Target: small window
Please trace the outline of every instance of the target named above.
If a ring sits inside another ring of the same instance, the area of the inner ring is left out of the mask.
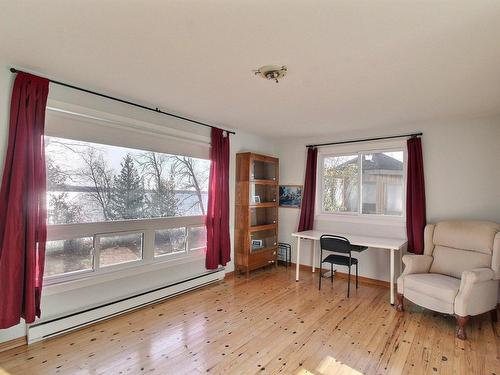
[[[323,213],[341,213],[398,216],[403,216],[404,182],[404,153],[402,149],[393,151],[375,152],[361,152],[356,154],[338,155],[327,155],[323,157],[321,166],[320,175],[322,182],[321,200]]]
[[[391,215],[401,215],[403,211],[403,203],[402,199],[403,195],[403,186],[401,182],[396,184],[387,184],[386,189],[385,195],[386,203],[386,214]]]
[[[332,213],[335,212],[357,212],[359,203],[359,170],[358,155],[346,155],[344,156],[339,156],[325,157],[323,161],[323,211]]]
[[[87,271],[91,271],[93,268],[93,237],[84,237],[75,239],[46,241],[45,266],[44,276],[48,277],[65,274]]]
[[[142,260],[143,242],[143,233],[128,233],[126,234],[115,234],[97,235],[96,239],[99,256],[99,263],[100,267],[105,267]]]
[[[397,151],[395,152],[388,152],[370,153],[361,154],[362,160],[362,187],[363,195],[362,214],[368,214],[389,215],[402,216],[403,184],[403,151]]]
[[[207,237],[206,227],[204,225],[202,226],[195,226],[189,227],[189,251],[194,251],[199,250],[206,249]]]
[[[172,228],[160,230],[155,230],[155,251],[154,256],[156,257],[165,255],[170,254],[182,253],[186,251],[186,230],[185,226],[180,228]]]

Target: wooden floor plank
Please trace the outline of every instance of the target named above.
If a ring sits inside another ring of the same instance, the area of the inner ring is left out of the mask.
[[[454,338],[455,323],[452,317],[429,311],[408,303],[406,313],[397,313],[388,302],[388,290],[379,286],[361,284],[359,289],[351,288],[351,298],[346,298],[346,279],[337,279],[332,286],[327,279],[318,291],[318,274],[303,272],[301,282],[295,282],[293,270],[280,267],[253,272],[250,278],[236,277],[171,299],[162,303],[114,318],[66,335],[29,346],[15,348],[0,354],[0,375],[93,374],[320,374],[477,374],[500,375],[500,324],[491,322],[489,315],[474,317],[468,329],[469,340],[464,342]]]

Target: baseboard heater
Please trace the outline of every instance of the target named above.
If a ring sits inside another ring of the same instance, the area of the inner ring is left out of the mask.
[[[225,274],[224,268],[220,269],[199,275],[152,290],[135,295],[116,301],[64,316],[30,325],[29,324],[27,332],[28,344],[30,344],[75,330],[94,323],[158,302],[189,291],[195,289],[205,286],[223,279]]]

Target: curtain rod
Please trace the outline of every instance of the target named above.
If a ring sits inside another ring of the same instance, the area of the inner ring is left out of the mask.
[[[416,137],[424,135],[421,131],[420,133],[415,133],[399,135],[391,136],[380,137],[361,139],[356,140],[352,140],[333,142],[318,144],[307,145],[308,148],[325,146],[343,144],[354,143],[372,141],[390,139],[408,137]]]
[[[218,128],[218,127],[198,121],[189,118],[163,111],[158,108],[154,108],[143,105],[122,99],[111,96],[93,91],[86,89],[62,82],[46,78],[49,82],[70,88],[91,94],[126,104],[128,105],[137,107],[142,109],[169,116],[190,122],[203,126],[213,128]],[[11,73],[17,73],[19,72],[28,73],[21,70],[14,68],[10,68]],[[237,134],[233,131],[222,129],[229,134]]]

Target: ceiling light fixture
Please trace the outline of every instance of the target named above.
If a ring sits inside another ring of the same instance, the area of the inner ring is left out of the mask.
[[[287,73],[287,67],[285,66],[269,65],[265,65],[256,70],[253,71],[255,75],[258,75],[265,79],[270,80],[274,80],[277,84]]]

